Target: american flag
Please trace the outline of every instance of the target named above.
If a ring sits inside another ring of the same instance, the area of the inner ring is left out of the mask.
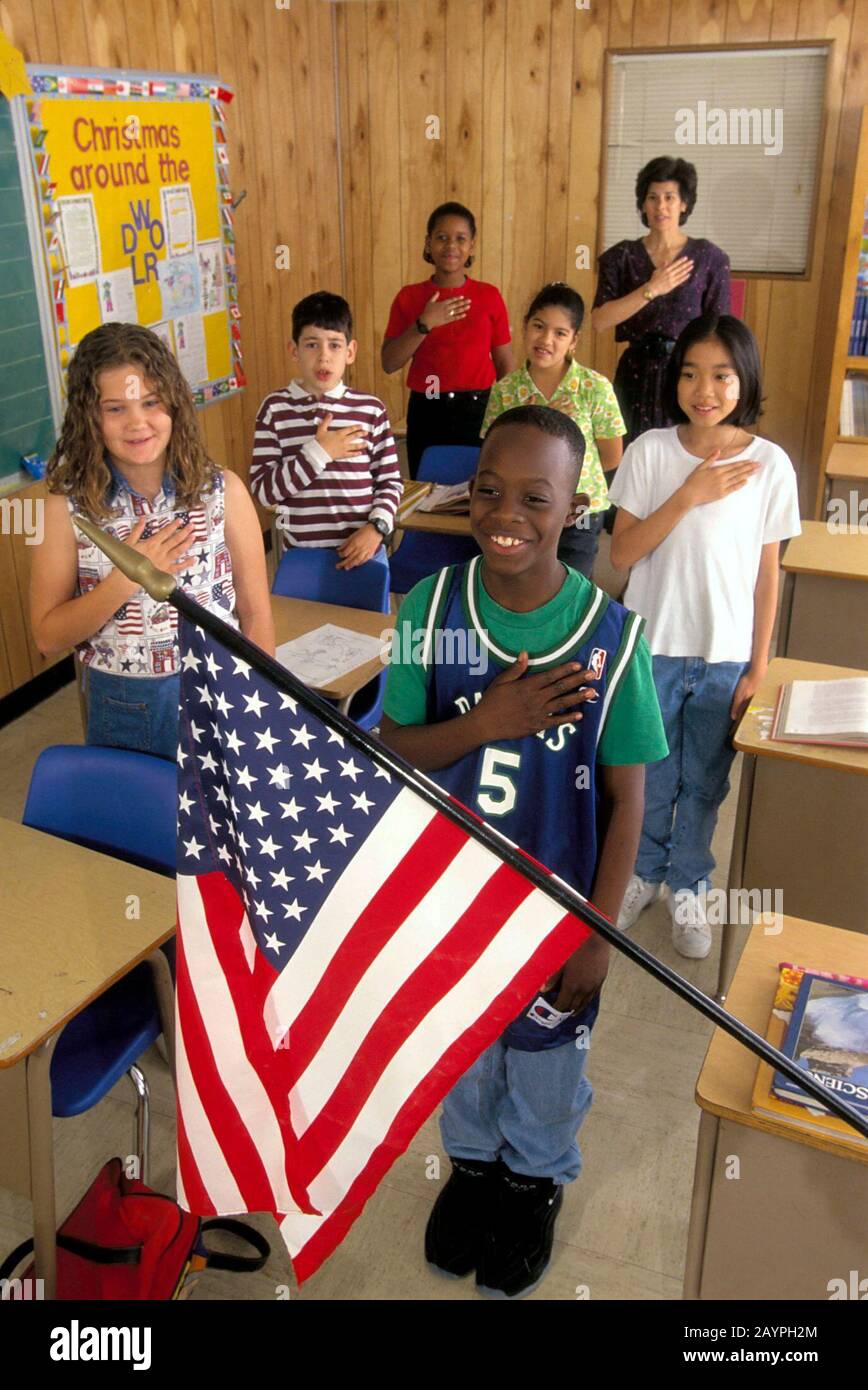
[[[424,798],[395,764],[391,772],[344,737],[342,717],[329,724],[182,616],[181,732],[179,745],[177,1040],[179,1198],[190,1211],[202,1215],[271,1211],[280,1223],[299,1282],[310,1276],[339,1243],[382,1177],[447,1091],[588,935],[590,930],[499,856],[481,833],[468,830]]]

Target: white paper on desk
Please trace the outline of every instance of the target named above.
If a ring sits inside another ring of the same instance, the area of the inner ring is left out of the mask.
[[[837,734],[857,738],[868,738],[868,678],[854,677],[825,681],[795,680],[792,684],[785,722],[785,730],[812,736],[833,736]]]
[[[332,686],[338,679],[385,652],[388,646],[383,639],[366,635],[329,623],[280,645],[276,652],[276,660],[312,689],[320,689]]]

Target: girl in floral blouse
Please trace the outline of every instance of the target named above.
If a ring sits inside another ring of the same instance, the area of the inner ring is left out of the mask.
[[[562,281],[546,285],[534,298],[524,320],[526,364],[493,384],[483,424],[483,436],[495,418],[511,408],[527,404],[545,404],[570,416],[580,428],[585,439],[586,453],[577,491],[589,497],[588,506],[574,526],[564,529],[558,551],[558,558],[590,579],[604,517],[609,507],[607,487],[604,473],[613,471],[620,460],[625,427],[611,383],[604,376],[576,362],[574,355],[585,310],[581,296]]]

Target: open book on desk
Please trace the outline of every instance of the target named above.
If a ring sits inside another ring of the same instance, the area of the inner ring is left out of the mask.
[[[799,680],[781,685],[771,733],[772,740],[805,744],[862,748],[868,748],[868,677],[854,677],[823,681]]]
[[[455,485],[432,484],[430,491],[417,504],[415,510],[421,512],[447,514],[469,514],[470,487],[466,481]]]

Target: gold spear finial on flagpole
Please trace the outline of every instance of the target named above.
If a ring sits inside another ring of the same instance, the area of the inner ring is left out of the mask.
[[[130,546],[107,533],[83,516],[76,514],[73,519],[76,526],[99,548],[126,577],[138,584],[155,600],[167,600],[176,586],[175,578],[170,574],[156,568],[147,556],[136,551]]]

